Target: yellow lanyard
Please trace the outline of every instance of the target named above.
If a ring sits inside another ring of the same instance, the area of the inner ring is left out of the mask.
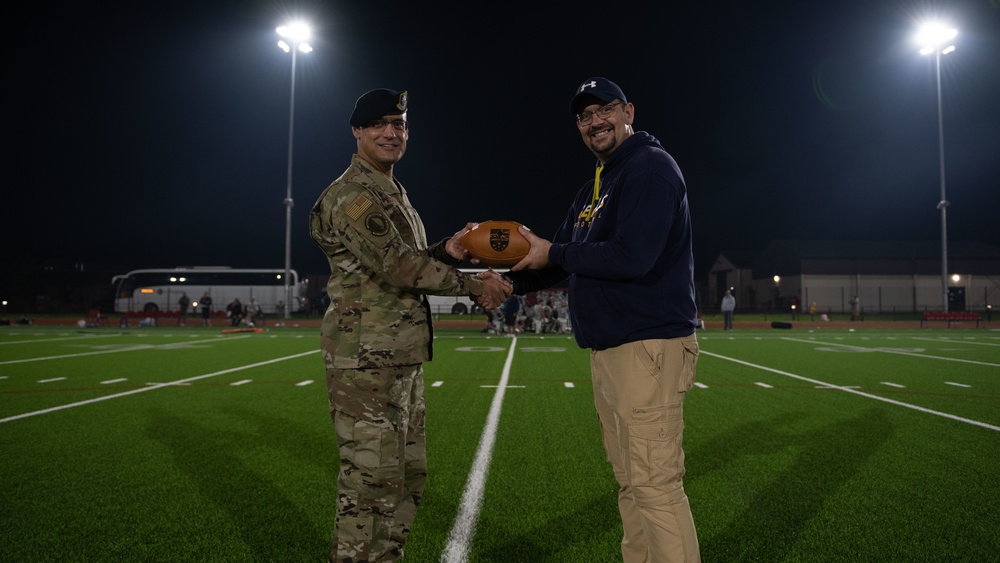
[[[600,180],[600,175],[603,169],[603,164],[596,168],[594,184],[594,193],[591,205],[589,211],[586,213],[584,218],[586,222],[591,222],[596,212],[596,206],[599,198]]]

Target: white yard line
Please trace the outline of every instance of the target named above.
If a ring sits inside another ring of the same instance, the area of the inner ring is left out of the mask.
[[[154,349],[156,348],[167,349],[182,347],[176,343],[171,344],[158,345],[140,344],[123,348],[114,349],[63,355],[31,358],[16,360],[12,360],[0,362],[0,365],[34,362],[87,356]],[[252,337],[249,335],[232,337],[224,338],[216,337],[206,340],[183,342],[183,346],[205,342],[221,342],[247,338]]]
[[[201,375],[166,383],[162,383],[78,402],[66,404],[37,411],[25,413],[4,418],[0,418],[0,423],[2,423],[81,406],[163,388],[186,384],[195,381],[225,374],[237,372],[301,357],[320,352],[316,350],[237,367]]]
[[[465,487],[459,510],[440,561],[446,563],[465,563],[468,558],[468,551],[477,522],[497,431],[503,401],[518,338],[513,337],[510,347],[479,444],[474,462]]]
[[[848,387],[840,386],[795,374],[709,352],[702,349],[700,354],[721,359],[754,368],[812,383],[816,385],[821,385],[825,388],[830,388],[899,406],[925,413],[950,419],[995,431],[1000,431],[1000,427],[986,423],[906,403],[867,393]]]
[[[944,342],[947,343],[955,343],[988,346],[1000,346],[1000,342],[983,342],[961,339],[941,338],[915,337],[912,339],[917,340],[928,341],[940,343]]]
[[[94,335],[76,336],[41,339],[30,340],[14,341],[0,342],[0,345],[21,344],[25,344],[42,343],[60,341],[85,339],[102,338],[106,338],[114,336],[121,336],[118,334],[92,334]]]
[[[787,337],[783,337],[782,340],[813,344],[819,344],[831,346],[838,346],[866,351],[871,351],[922,358],[932,359],[989,366],[994,367],[1000,367],[1000,364],[955,358],[945,357],[919,353],[909,352],[889,348],[871,347],[865,347],[846,344],[825,342],[817,340],[801,339]]]

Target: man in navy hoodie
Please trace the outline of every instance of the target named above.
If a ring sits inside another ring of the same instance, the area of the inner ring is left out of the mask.
[[[616,84],[598,76],[579,85],[569,105],[585,145],[597,158],[594,181],[588,180],[571,205],[564,221],[550,242],[521,227],[532,246],[528,255],[507,274],[514,284],[514,293],[521,294],[548,287],[568,278],[571,325],[579,346],[589,349],[595,400],[606,451],[619,485],[619,508],[623,524],[622,554],[624,562],[700,562],[698,541],[689,503],[683,487],[684,457],[682,448],[684,396],[693,384],[698,353],[691,228],[686,187],[677,163],[649,133],[633,131],[635,108]]]

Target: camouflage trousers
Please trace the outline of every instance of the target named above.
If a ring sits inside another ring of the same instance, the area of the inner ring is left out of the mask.
[[[427,476],[424,421],[425,415],[424,387],[422,366],[418,364],[370,369],[334,369],[327,366],[326,373],[329,402],[339,450],[338,505],[329,562],[334,563],[353,563],[395,561],[402,558],[404,545],[415,517]]]

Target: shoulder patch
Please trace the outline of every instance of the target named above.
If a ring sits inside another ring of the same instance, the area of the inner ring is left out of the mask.
[[[380,237],[384,236],[390,231],[390,224],[388,218],[380,211],[374,211],[367,216],[364,222],[365,226],[373,236]]]
[[[346,210],[346,215],[353,221],[357,221],[368,208],[372,206],[372,201],[364,195],[359,195]]]

